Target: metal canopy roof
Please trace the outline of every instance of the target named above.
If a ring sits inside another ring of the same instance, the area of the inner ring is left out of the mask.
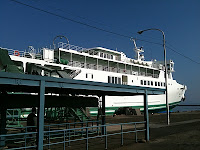
[[[154,88],[144,87],[126,85],[122,85],[106,83],[95,82],[78,80],[61,78],[47,77],[45,76],[31,75],[12,73],[4,72],[0,72],[0,91],[15,92],[38,92],[41,82],[45,82],[45,92],[48,93],[56,93],[60,94],[62,93],[90,95],[108,95],[112,96],[116,95],[116,96],[120,95],[123,96],[134,95],[138,95],[145,94],[145,90],[149,94],[164,94],[165,90],[165,89]]]

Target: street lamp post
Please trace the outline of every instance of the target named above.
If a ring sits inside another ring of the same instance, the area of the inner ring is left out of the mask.
[[[145,31],[152,30],[156,30],[161,32],[163,36],[163,41],[164,55],[164,59],[165,73],[165,82],[166,94],[165,92],[166,97],[166,101],[167,115],[167,124],[169,125],[170,124],[169,111],[168,95],[168,90],[167,85],[168,87],[167,69],[166,53],[165,42],[165,35],[163,31],[159,29],[153,28],[148,29],[139,31],[138,30],[138,34],[141,34]]]

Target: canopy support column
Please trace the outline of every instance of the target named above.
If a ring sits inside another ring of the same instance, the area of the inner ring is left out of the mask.
[[[38,123],[38,136],[37,141],[38,145],[37,145],[38,147],[37,148],[38,150],[42,150],[43,149],[43,145],[44,131],[44,112],[45,96],[45,81],[41,80],[40,82],[40,86],[39,99],[39,108]]]
[[[2,107],[0,110],[0,115],[1,115],[0,119],[1,117],[0,122],[0,135],[5,135],[6,133],[6,128],[5,130],[6,126],[6,113],[7,109]],[[6,141],[5,137],[0,137],[0,148],[3,147],[5,147],[5,139]]]
[[[149,91],[145,90],[144,99],[144,114],[145,128],[146,129],[145,134],[145,140],[148,141],[149,141],[149,121],[148,106],[148,93],[147,92]]]
[[[102,98],[102,125],[105,125],[106,121],[105,120],[105,95],[103,95]],[[103,126],[102,131],[103,136],[105,133],[104,134],[105,129],[104,131],[105,126],[104,128]]]

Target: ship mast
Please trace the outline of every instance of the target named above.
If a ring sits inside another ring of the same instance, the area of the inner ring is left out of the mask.
[[[144,55],[139,53],[145,52],[144,51],[143,47],[137,48],[137,46],[135,41],[136,40],[132,38],[131,40],[133,41],[135,48],[134,47],[135,55],[135,59],[139,61],[144,61]]]

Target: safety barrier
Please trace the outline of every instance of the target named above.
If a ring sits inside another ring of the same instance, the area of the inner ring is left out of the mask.
[[[68,146],[70,146],[71,142],[75,142],[85,140],[86,142],[86,149],[88,150],[89,148],[89,139],[102,138],[104,138],[105,144],[105,149],[109,148],[108,147],[108,136],[121,135],[121,145],[123,145],[124,141],[124,134],[131,133],[135,133],[135,142],[137,142],[138,136],[138,132],[146,131],[145,127],[139,127],[136,125],[141,124],[145,124],[146,122],[145,121],[141,122],[131,122],[127,123],[113,124],[99,125],[100,121],[89,121],[85,122],[81,122],[69,123],[57,124],[45,125],[44,127],[45,131],[44,132],[44,142],[43,147],[48,147],[49,150],[52,146],[62,144],[64,150]],[[36,136],[37,132],[26,132],[28,131],[28,127],[20,127],[16,129],[20,129],[25,130],[25,133],[9,134],[4,135],[0,135],[0,139],[6,138],[6,144],[9,144],[10,141],[13,141],[19,147],[11,148],[10,150],[24,149],[33,148],[37,147],[36,142]],[[117,126],[121,128],[115,131],[107,131],[111,129],[107,129],[110,127],[114,128],[112,127]],[[128,126],[126,125],[132,126],[127,130],[125,130],[125,126]],[[87,126],[83,127],[84,123]],[[97,125],[93,126],[95,122]],[[80,126],[81,127],[76,127],[76,126]],[[62,128],[63,129],[58,129],[58,128]]]

